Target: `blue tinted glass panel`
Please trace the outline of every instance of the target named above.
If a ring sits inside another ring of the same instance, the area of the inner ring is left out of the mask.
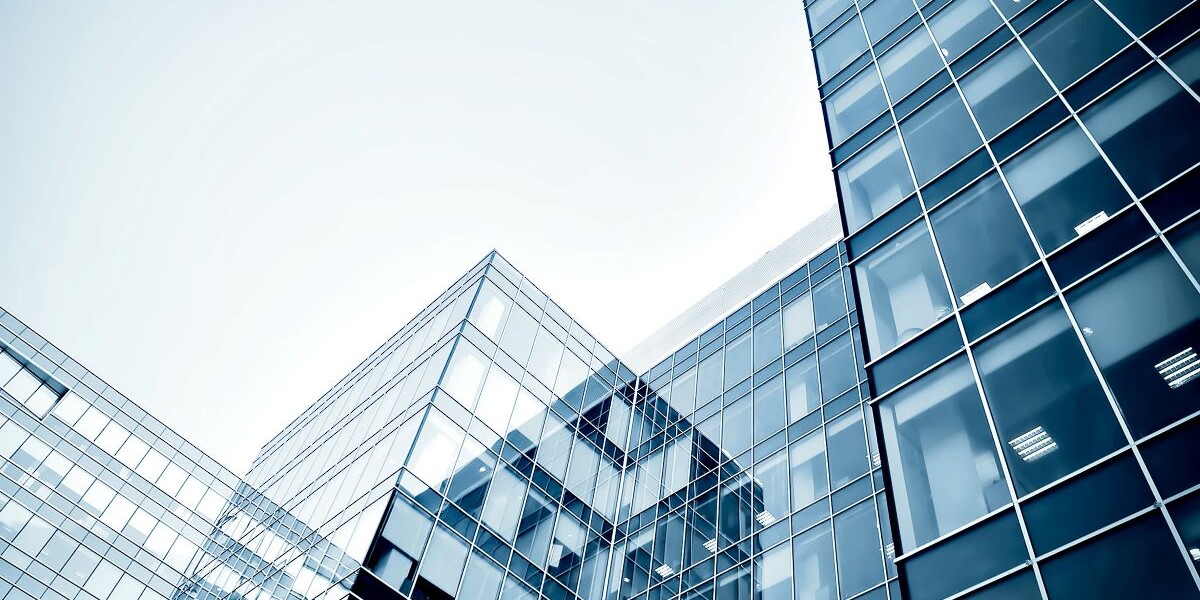
[[[933,42],[925,28],[919,27],[880,57],[878,62],[889,96],[893,102],[897,102],[910,93],[944,67]]]
[[[962,92],[971,106],[982,131],[990,138],[996,135],[1018,121],[1052,95],[1052,89],[1036,68],[1026,52],[1019,44],[1013,43],[991,57],[961,81]]]
[[[1000,19],[988,0],[954,0],[954,2],[929,19],[929,24],[944,56],[951,62],[957,59],[986,36],[1001,25]]]
[[[1022,36],[1034,55],[1055,84],[1061,89],[1069,85],[1133,41],[1094,2],[1087,0],[1072,0]]]
[[[914,190],[913,185],[898,137],[892,130],[837,168],[836,175],[842,198],[842,206],[850,229],[857,229],[896,204]]]
[[[902,563],[901,568],[907,576],[907,597],[913,600],[932,600],[944,598],[1005,571],[1026,561],[1028,556],[1015,515],[1008,511],[968,530],[953,538],[926,550]]]
[[[817,68],[822,82],[828,81],[832,76],[852,62],[867,49],[866,41],[861,24],[857,19],[852,19],[818,45],[814,50]]]
[[[901,124],[901,131],[919,183],[924,184],[978,147],[981,141],[958,94],[952,89],[939,96],[924,106]]]
[[[872,252],[857,263],[855,273],[859,287],[868,346],[872,356],[878,356],[900,343],[914,337],[927,327],[951,312],[951,302],[935,256],[927,228],[919,222]]]
[[[887,106],[878,74],[875,68],[867,68],[836,91],[823,102],[833,145],[839,144],[885,111]]]

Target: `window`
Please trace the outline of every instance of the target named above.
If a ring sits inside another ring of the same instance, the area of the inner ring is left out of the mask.
[[[981,145],[981,141],[957,92],[952,88],[926,104],[900,125],[919,185],[930,181],[943,171]]]
[[[1068,86],[1132,41],[1092,0],[1072,0],[1022,36],[1035,57],[1054,83],[1061,89]]]
[[[885,1],[874,1],[862,10],[862,17],[872,44],[879,41],[908,18],[916,12],[914,6],[908,2]]]
[[[836,146],[885,111],[887,107],[877,69],[867,68],[833,93],[824,103],[832,144]]]
[[[503,467],[496,470],[491,484],[481,517],[482,522],[490,527],[503,538],[511,542],[516,532],[526,485],[524,481],[513,475],[507,467]]]
[[[784,341],[784,352],[789,351],[814,333],[815,325],[811,297],[810,293],[806,293],[796,299],[783,308],[782,314]]]
[[[896,204],[914,190],[913,184],[898,138],[894,131],[890,131],[837,168],[837,180],[848,225],[851,230],[857,229]]]
[[[1023,504],[1023,511],[1035,552],[1042,554],[1049,552],[1151,505],[1154,499],[1137,463],[1130,452],[1126,452],[1121,456],[1051,489]]]
[[[464,435],[463,431],[447,418],[435,410],[429,409],[427,416],[415,443],[407,463],[408,470],[430,488],[441,491],[450,475]],[[407,473],[402,483],[407,483],[406,488],[415,493],[423,492],[422,485],[416,484]]]
[[[1162,68],[1153,65],[1149,70],[1126,83],[1082,114],[1083,121],[1134,192],[1140,196],[1153,190],[1200,160],[1200,145],[1195,143],[1197,132],[1196,123],[1200,121],[1200,104]]]
[[[1152,582],[1153,593],[1160,598],[1197,598],[1197,590],[1186,564],[1160,514],[1157,511],[1043,563],[1042,572],[1047,591],[1054,600],[1077,600],[1100,598],[1133,598],[1146,596],[1148,582]]]
[[[869,470],[869,460],[861,410],[855,409],[829,423],[826,428],[828,440],[829,472],[831,487],[835,489],[841,487]]]
[[[831,529],[828,522],[807,531],[792,540],[793,570],[793,578],[796,600],[826,600],[837,597]]]
[[[992,56],[961,80],[961,88],[985,136],[992,138],[1030,112],[1054,93],[1042,75],[1038,72],[1029,56],[1019,44],[1012,43],[998,53]]]
[[[751,446],[752,421],[751,416],[751,395],[747,394],[723,410],[722,417],[724,422],[723,427],[722,448],[729,457],[736,457]]]
[[[755,478],[761,487],[761,505],[755,505],[755,517],[763,527],[773,524],[777,520],[790,514],[791,504],[788,482],[789,478],[788,459],[788,450],[781,450],[756,464],[754,468]]]
[[[992,174],[965,190],[954,199],[932,212],[930,219],[953,288],[961,306],[967,304],[982,296],[1009,277],[1037,259],[1036,252],[1021,222],[1011,199],[997,175]]]
[[[754,439],[755,443],[762,441],[785,426],[787,422],[787,418],[784,389],[784,375],[779,375],[755,388],[753,392],[754,416]]]
[[[1119,19],[1136,35],[1142,35],[1189,3],[1185,0],[1156,0],[1152,2],[1147,2],[1140,0],[1105,0],[1104,4]]]
[[[825,82],[864,53],[867,47],[862,27],[857,19],[852,19],[818,45],[815,49],[815,60],[821,83]]]
[[[978,392],[965,358],[957,358],[883,400],[879,406],[879,423],[889,459],[888,475],[895,494],[898,526],[903,547],[910,550],[1011,502]]]
[[[855,269],[863,305],[863,316],[869,350],[876,356],[917,335],[924,329],[951,312],[951,302],[938,266],[928,231],[922,223],[917,223],[860,261]]]
[[[919,27],[880,57],[878,62],[889,96],[893,103],[898,102],[943,68],[943,64],[929,35],[923,27]]]
[[[1106,397],[1061,306],[1056,303],[1040,309],[980,344],[975,354],[977,363],[1018,494],[1027,494],[1098,459],[1124,445],[1125,440]]]
[[[791,445],[789,449],[792,508],[803,508],[829,492],[824,436],[821,430],[817,430]]]
[[[753,363],[755,372],[776,360],[780,359],[782,355],[782,345],[780,314],[776,312],[754,326],[753,330],[754,342],[754,358]]]
[[[727,389],[741,382],[751,373],[751,355],[752,349],[750,331],[727,344],[725,356],[725,385]]]
[[[479,294],[471,311],[469,319],[478,329],[494,341],[499,339],[499,333],[511,305],[511,300],[488,279],[484,279]]]
[[[795,421],[817,409],[821,403],[821,398],[819,390],[816,355],[815,352],[786,370],[785,374],[789,412],[789,422]]]
[[[847,8],[853,4],[853,0],[817,0],[809,5],[805,11],[808,15],[811,27],[811,33],[815,35],[820,32],[844,12]]]
[[[821,331],[846,315],[847,312],[844,287],[840,271],[817,284],[812,291],[816,330]]]
[[[759,575],[758,580],[760,587],[760,593],[753,596],[760,600],[791,600],[792,592],[792,572],[791,547],[787,543],[779,545],[763,554],[758,565]]]
[[[930,28],[940,44],[940,49],[948,62],[952,62],[1001,25],[999,17],[992,8],[988,0],[955,0],[952,4],[929,19]]]
[[[722,355],[719,351],[700,362],[697,371],[697,405],[702,406],[719,396],[722,390]],[[785,313],[785,327],[787,318]]]
[[[1066,295],[1086,341],[1111,388],[1135,437],[1141,437],[1194,411],[1200,392],[1200,381],[1194,379],[1200,372],[1194,349],[1200,336],[1200,297],[1165,248],[1156,245],[1127,258]]]
[[[850,334],[844,334],[837,339],[822,347],[818,351],[821,367],[820,371],[822,396],[825,401],[831,400],[856,384],[858,372],[855,363]]]
[[[1102,218],[1130,203],[1130,199],[1108,167],[1077,125],[1068,123],[1003,165],[1009,184],[1043,249],[1050,252],[1089,230],[1089,219]]]
[[[867,501],[859,504],[836,516],[834,520],[840,588],[842,598],[847,598],[863,591],[883,580],[882,557],[878,526],[873,502]]]

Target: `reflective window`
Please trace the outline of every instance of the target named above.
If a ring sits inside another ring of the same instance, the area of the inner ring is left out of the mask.
[[[778,519],[786,516],[790,513],[791,502],[788,483],[789,479],[788,458],[788,450],[781,450],[759,462],[754,468],[755,478],[761,487],[761,503],[757,504],[755,508],[757,520],[764,526],[768,526]]]
[[[795,585],[795,600],[828,600],[837,597],[831,529],[829,523],[824,523],[794,538],[792,542],[793,568],[793,581]]]
[[[869,470],[869,458],[863,426],[862,413],[856,409],[828,423],[826,429],[828,440],[829,472],[831,487],[835,489],[851,481]]]
[[[999,16],[992,8],[988,0],[955,0],[952,4],[929,19],[929,26],[940,45],[940,49],[949,62],[953,62],[986,36],[1001,25]]]
[[[1077,125],[1069,123],[1039,141],[1003,166],[1012,190],[1044,251],[1050,252],[1088,230],[1088,220],[1096,217],[1103,218],[1130,203],[1130,199],[1108,167]]]
[[[898,26],[906,19],[915,13],[915,9],[911,2],[897,2],[885,0],[881,1],[877,0],[864,8],[862,12],[862,17],[872,43],[879,41]]]
[[[978,346],[975,357],[1014,480],[1019,495],[1031,492],[1094,461],[1124,445],[1125,440],[1105,395],[1061,306],[1054,303],[1010,326]]]
[[[1023,504],[1023,512],[1035,551],[1043,554],[1119,520],[1152,504],[1154,499],[1137,463],[1129,452],[1122,456],[1041,494]]]
[[[1066,295],[1086,341],[1119,403],[1134,436],[1140,437],[1194,411],[1196,398],[1200,398],[1200,362],[1194,349],[1200,334],[1200,297],[1171,256],[1160,245],[1127,258]]]
[[[951,89],[929,102],[900,125],[905,142],[918,182],[923,185],[982,144],[958,93]]]
[[[1009,277],[1037,259],[1036,252],[1010,198],[999,177],[993,174],[973,185],[951,201],[931,213],[930,217],[952,286],[962,306],[982,296]]]
[[[908,166],[901,150],[898,136],[892,131],[887,133],[839,167],[836,172],[844,212],[850,229],[857,229],[896,204],[914,190]]]
[[[846,315],[847,311],[843,281],[840,271],[823,280],[814,287],[812,294],[814,309],[816,330],[821,331]]]
[[[1000,574],[1029,559],[1015,514],[1010,510],[987,520],[953,537],[927,549],[901,564],[901,568],[907,576],[905,598],[909,600],[939,600]]]
[[[753,327],[754,345],[754,372],[776,360],[782,357],[782,345],[780,314],[778,312],[768,317]]]
[[[435,530],[430,540],[425,559],[421,561],[420,578],[451,596],[455,594],[465,566],[468,551],[465,542],[448,530],[438,525]]]
[[[840,588],[842,598],[853,596],[882,581],[883,576],[879,530],[873,502],[863,502],[836,516],[834,520]]]
[[[494,341],[499,339],[499,334],[512,301],[488,279],[484,279],[479,294],[471,311],[469,320],[481,331]]]
[[[862,27],[857,19],[852,19],[818,45],[814,50],[817,69],[822,82],[827,81],[840,70],[848,65],[866,51],[867,47]]]
[[[1200,104],[1160,67],[1152,67],[1081,114],[1083,121],[1134,192],[1140,196],[1146,194],[1200,160],[1200,144],[1196,144],[1197,132],[1196,123],[1200,122]]]
[[[1152,2],[1148,2],[1141,0],[1105,0],[1104,5],[1136,35],[1142,35],[1174,13],[1189,3],[1185,0],[1156,0]]]
[[[1190,549],[1195,548],[1200,549],[1200,492],[1194,492],[1168,504],[1168,509],[1183,542],[1186,547]]]
[[[811,354],[788,369],[785,373],[789,411],[789,422],[794,421],[808,414],[820,406],[821,398],[818,383],[817,363],[815,354]]]
[[[751,395],[748,394],[724,409],[722,414],[723,426],[722,449],[731,457],[736,457],[751,446],[751,433],[752,429],[751,412]]]
[[[701,406],[720,395],[722,382],[722,355],[719,351],[701,361],[697,369],[697,405]],[[787,320],[785,312],[785,331]]]
[[[961,80],[961,88],[984,134],[989,138],[999,133],[1030,112],[1054,93],[1046,80],[1037,70],[1029,56],[1019,44],[1012,43],[986,61]]]
[[[763,440],[784,427],[787,422],[787,415],[784,390],[784,379],[783,375],[778,375],[771,380],[755,388],[753,392],[754,416],[754,439],[756,443]]]
[[[1061,89],[1069,85],[1132,41],[1095,3],[1089,0],[1072,0],[1022,36],[1036,58],[1054,83]]]
[[[788,351],[813,334],[815,325],[811,298],[811,294],[806,293],[785,306],[782,311],[784,342],[784,352]]]
[[[518,307],[512,310],[501,337],[499,344],[510,356],[523,363],[528,359],[538,329],[537,324],[537,319]]]
[[[868,346],[875,357],[900,343],[914,337],[927,327],[951,312],[951,302],[936,259],[928,231],[922,223],[917,223],[861,260],[855,267],[855,273],[859,286]]]
[[[923,27],[919,27],[880,57],[878,62],[889,96],[893,102],[898,102],[944,67],[931,38]]]
[[[832,144],[837,145],[885,111],[887,107],[878,73],[875,68],[867,68],[841,87],[823,102],[826,113]]]
[[[791,548],[789,544],[781,544],[761,555],[759,566],[760,573],[758,579],[760,593],[754,597],[760,600],[791,600],[792,592],[792,571]]]
[[[748,332],[727,344],[725,354],[725,384],[727,388],[739,383],[751,374],[751,356],[752,350],[750,333]]]
[[[1186,83],[1195,91],[1200,92],[1200,38],[1194,38],[1166,56],[1166,64]]]
[[[965,358],[958,358],[881,401],[879,422],[889,459],[888,474],[894,491],[901,542],[905,548],[914,548],[1011,502],[976,386]]]
[[[1200,597],[1184,559],[1159,513],[1154,512],[1103,536],[1042,563],[1042,574],[1049,597],[1053,600],[1089,600],[1097,598],[1143,598],[1152,589],[1154,597],[1179,599]],[[1152,581],[1152,588],[1146,586]]]
[[[407,462],[407,469],[414,475],[431,488],[439,491],[443,489],[454,465],[454,461],[464,437],[464,432],[448,419],[435,410],[430,409]],[[423,489],[418,485],[413,486],[410,476],[405,474],[406,488],[419,494]]]
[[[465,572],[470,575],[464,579],[457,598],[461,600],[495,600],[498,592],[502,577],[499,567],[479,553],[472,553],[469,563]]]
[[[845,334],[819,349],[822,397],[827,401],[831,400],[857,383],[857,371],[855,364],[850,334]]]
[[[849,7],[853,4],[853,0],[817,0],[809,5],[805,11],[809,17],[811,28],[811,33],[815,34],[820,32],[832,22]]]
[[[825,456],[825,446],[823,433],[819,430],[790,445],[790,473],[792,497],[792,506],[797,509],[806,506],[829,492],[829,488]]]

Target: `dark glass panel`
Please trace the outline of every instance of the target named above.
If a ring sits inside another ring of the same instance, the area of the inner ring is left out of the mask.
[[[914,600],[932,600],[944,598],[1014,567],[1027,560],[1028,556],[1015,514],[1010,511],[985,521],[953,538],[926,550],[901,564],[901,568],[906,576],[907,598]]]
[[[841,597],[849,598],[881,582],[883,578],[879,529],[873,502],[867,501],[861,503],[834,517],[837,557]]]
[[[853,410],[831,421],[826,428],[828,440],[830,486],[835,489],[851,481],[869,470],[869,459],[864,431],[861,411]]]
[[[949,90],[922,107],[900,125],[905,142],[918,182],[924,184],[981,145],[981,141],[957,92]]]
[[[948,61],[952,62],[1002,24],[1000,18],[988,0],[954,0],[954,2],[929,19],[929,25],[940,46],[941,51]]]
[[[863,20],[872,43],[877,42],[894,29],[907,18],[915,13],[915,7],[909,2],[898,2],[887,0],[878,0],[863,8],[862,13]]]
[[[1091,0],[1072,0],[1022,36],[1034,55],[1050,77],[1061,90],[1133,41]]]
[[[1200,373],[1200,362],[1194,349],[1200,334],[1200,296],[1165,248],[1155,245],[1121,261],[1066,295],[1085,339],[1119,403],[1135,437],[1141,437],[1194,411],[1200,394],[1200,384],[1195,379]]]
[[[1172,496],[1200,483],[1200,462],[1196,458],[1195,452],[1200,446],[1200,419],[1194,419],[1187,423],[1142,445],[1143,457],[1159,491],[1165,497]]]
[[[877,70],[873,68],[867,68],[831,95],[823,103],[826,113],[832,144],[836,146],[886,110],[887,106]]]
[[[1023,505],[1023,512],[1035,550],[1039,555],[1048,552],[1151,505],[1154,499],[1135,459],[1127,451],[1124,455],[1036,497]]]
[[[1061,306],[1052,302],[977,346],[975,355],[977,364],[1014,481],[1018,494],[1027,494],[1098,459],[1124,445],[1125,441],[1109,403]]]
[[[928,231],[923,223],[918,222],[859,261],[854,269],[859,287],[868,346],[872,356],[878,356],[902,342],[914,337],[927,327],[951,312],[951,303],[936,258]]]
[[[852,230],[862,226],[897,203],[914,190],[907,163],[901,150],[899,139],[895,132],[891,131],[837,168],[836,175],[848,226]]]
[[[1166,19],[1172,14],[1187,4],[1187,0],[1105,0],[1104,5],[1136,35],[1142,35]]]
[[[938,55],[935,46],[925,28],[920,27],[879,57],[878,63],[890,98],[893,102],[897,102],[914,90],[944,66]]]
[[[1008,193],[997,175],[993,174],[973,185],[951,201],[931,214],[931,222],[953,287],[962,306],[981,297],[1010,276],[1036,260],[1037,254]]]
[[[1167,598],[1178,600],[1200,597],[1188,568],[1162,517],[1155,512],[1043,563],[1042,568],[1043,578],[1050,600],[1093,600],[1097,598]]]
[[[968,596],[963,600],[1041,600],[1041,594],[1036,578],[1029,568],[1017,574],[1010,576],[997,583],[991,585]]]
[[[861,54],[866,51],[867,46],[862,27],[857,19],[851,19],[847,24],[843,25],[815,48],[815,55],[816,65],[822,82],[829,80],[832,76],[855,60]]]
[[[964,95],[971,106],[982,131],[989,139],[1016,122],[1052,95],[1053,91],[1020,45],[1013,43],[994,55],[962,79],[961,84]]]

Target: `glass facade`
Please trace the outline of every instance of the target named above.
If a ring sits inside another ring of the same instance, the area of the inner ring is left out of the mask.
[[[1183,0],[812,0],[806,6],[845,238],[827,244],[685,335],[653,367],[625,365],[501,256],[493,251],[266,444],[243,478],[227,471],[5,312],[0,321],[0,598],[175,598],[487,600],[850,600],[1143,597],[1200,599],[1200,353],[1200,143],[1200,3]]]
[[[898,584],[905,598],[977,598],[1200,597],[1195,511],[1200,469],[1174,452],[1194,452],[1200,409],[1200,362],[1194,349],[1200,309],[1195,182],[1200,153],[1200,97],[1196,93],[1195,53],[1200,6],[1183,0],[1155,1],[845,0],[830,18],[819,0],[807,7],[847,236],[854,296],[861,300],[867,372],[897,545]]]

